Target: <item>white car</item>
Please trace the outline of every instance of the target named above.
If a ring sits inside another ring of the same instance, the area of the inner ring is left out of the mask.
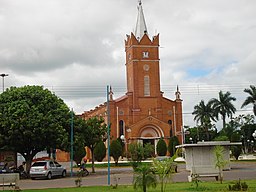
[[[66,171],[65,167],[64,167],[57,162],[55,161],[50,160],[46,160],[44,161],[38,161],[33,163],[30,170],[30,177],[31,179],[40,178],[45,178],[50,179],[55,176],[59,176],[64,177],[66,176]]]

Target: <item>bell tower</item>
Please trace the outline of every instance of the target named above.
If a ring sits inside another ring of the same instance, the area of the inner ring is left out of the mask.
[[[128,94],[133,94],[133,108],[135,109],[139,108],[138,103],[138,99],[147,97],[150,98],[156,98],[161,96],[160,85],[159,62],[159,34],[151,38],[149,37],[143,12],[142,5],[141,1],[139,1],[138,8],[137,22],[136,23],[135,32],[128,35],[125,41],[126,61],[127,84],[127,88]]]

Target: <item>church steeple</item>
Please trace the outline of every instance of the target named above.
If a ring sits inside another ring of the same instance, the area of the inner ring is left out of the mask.
[[[139,3],[138,8],[138,12],[136,25],[135,30],[135,37],[139,40],[141,40],[144,35],[144,34],[148,34],[147,31],[146,23],[145,20],[142,7],[142,3],[141,0],[139,0],[138,3]]]

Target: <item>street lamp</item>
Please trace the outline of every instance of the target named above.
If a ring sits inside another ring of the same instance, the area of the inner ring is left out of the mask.
[[[256,139],[256,129],[252,135],[255,141]],[[254,153],[254,142],[252,142],[253,146],[253,149],[252,149]]]
[[[250,141],[248,138],[247,143],[247,151],[249,154],[249,149]]]
[[[2,81],[3,93],[4,91],[4,77],[8,76],[8,74],[3,74],[5,73],[1,74],[0,75],[2,77]]]
[[[127,160],[127,147],[126,140],[124,135],[121,135],[120,138],[124,144],[125,146],[125,150],[126,158]]]
[[[252,135],[255,141],[256,137],[256,129]]]
[[[191,144],[193,144],[193,138],[191,136],[189,139]]]

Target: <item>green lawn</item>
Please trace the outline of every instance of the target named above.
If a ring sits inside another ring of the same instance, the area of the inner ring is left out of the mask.
[[[201,182],[200,181],[198,189],[193,183],[187,183],[189,182],[183,183],[180,182],[176,183],[172,183],[167,185],[166,192],[172,191],[179,192],[184,192],[205,191],[211,191],[216,192],[218,191],[223,192],[228,191],[228,185],[232,185],[236,182],[232,181],[224,181],[223,185],[218,182]],[[127,186],[119,185],[121,186],[117,186],[117,188],[113,188],[112,186],[97,186],[93,187],[67,188],[54,189],[30,190],[22,190],[22,192],[100,192],[130,192],[135,191],[132,186]],[[246,180],[247,185],[248,184],[249,188],[248,192],[251,192],[256,191],[256,180]],[[158,185],[159,186],[155,189],[150,188],[147,192],[160,192],[160,186]],[[136,190],[139,191],[141,190]]]

